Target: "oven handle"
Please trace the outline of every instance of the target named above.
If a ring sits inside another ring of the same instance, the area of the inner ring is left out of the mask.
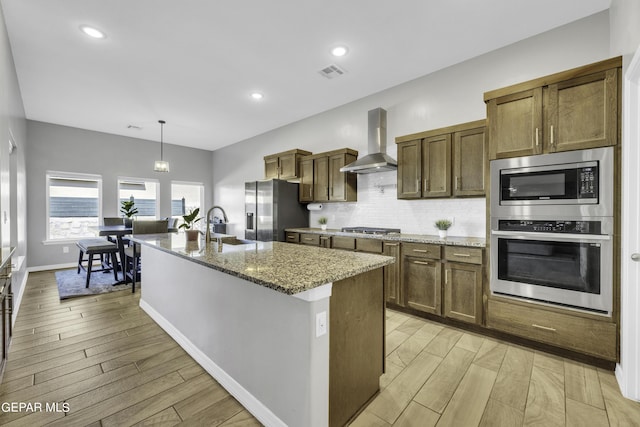
[[[516,238],[535,238],[548,240],[565,241],[574,241],[578,240],[585,241],[607,241],[611,240],[611,235],[605,235],[581,234],[559,233],[529,232],[519,232],[496,230],[491,230],[492,235],[501,236],[506,236]]]

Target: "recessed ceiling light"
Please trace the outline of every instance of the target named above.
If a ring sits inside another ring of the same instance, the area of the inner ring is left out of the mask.
[[[343,46],[336,46],[331,50],[331,54],[336,57],[341,57],[347,54],[348,50],[347,47]]]
[[[100,39],[106,38],[106,34],[99,30],[93,27],[92,27],[84,25],[80,26],[81,31],[87,35],[93,38]]]
[[[258,92],[254,92],[250,94],[251,98],[255,100],[259,100],[263,99],[264,95],[262,93]]]

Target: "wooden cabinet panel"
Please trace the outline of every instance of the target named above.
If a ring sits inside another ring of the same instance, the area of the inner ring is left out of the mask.
[[[444,258],[448,261],[460,262],[481,265],[483,262],[483,249],[478,248],[474,248],[459,246],[445,246],[444,251]]]
[[[482,320],[482,288],[483,280],[482,267],[478,265],[446,262],[445,267],[444,296],[444,316],[470,323],[481,324]]]
[[[487,327],[538,341],[581,352],[614,361],[617,359],[617,325],[613,322],[583,317],[573,314],[566,314],[523,303],[510,302],[490,298],[488,302],[487,319]]]
[[[324,248],[331,248],[332,241],[332,237],[330,236],[323,235],[319,237],[319,246],[323,247]]]
[[[315,246],[319,246],[320,244],[320,236],[319,234],[307,233],[301,233],[300,236],[300,243],[303,244]]]
[[[339,236],[333,236],[332,241],[332,248],[338,249],[349,250],[355,250],[355,238],[351,237]]]
[[[312,153],[304,150],[294,149],[285,152],[273,154],[264,157],[265,167],[265,179],[284,179],[282,180],[297,179],[300,177],[299,163],[303,156],[311,155]]]
[[[422,170],[421,163],[422,154],[421,153],[421,140],[415,140],[413,141],[405,142],[398,144],[397,151],[398,149],[397,158],[398,167],[397,174],[397,199],[403,199],[419,198],[422,196],[421,189]]]
[[[582,149],[615,145],[617,141],[618,94],[617,75],[617,68],[607,71],[581,77],[550,85],[548,89],[548,101],[545,105],[546,111],[546,126],[548,130],[545,135],[545,145],[550,152]]]
[[[447,134],[424,139],[422,143],[422,197],[446,197],[451,195],[451,134]]]
[[[383,252],[383,242],[377,239],[357,238],[356,241],[356,251],[366,252],[371,253],[375,253],[379,254]]]
[[[395,263],[384,267],[384,280],[386,300],[387,302],[398,305],[403,305],[403,299],[400,273],[401,271],[401,247],[400,243],[394,242],[383,242],[383,255],[395,257]]]
[[[404,289],[406,293],[406,305],[417,310],[438,315],[441,315],[441,292],[442,266],[440,260],[418,258],[411,256],[403,256],[402,270]]]
[[[314,159],[307,159],[303,158],[300,162],[300,172],[299,195],[299,202],[311,202],[314,200],[314,196],[313,192],[314,188]]]
[[[542,153],[542,87],[492,99],[487,103],[487,116],[489,125],[490,155],[491,159],[532,155]]]
[[[329,201],[329,178],[328,161],[328,157],[325,156],[314,159],[314,201]]]
[[[329,180],[329,201],[357,201],[357,175],[350,173],[344,173],[340,171],[340,168],[356,160],[356,157],[348,154],[336,154],[328,158]]]
[[[485,127],[483,127],[454,133],[453,142],[453,196],[484,196],[486,191],[485,184],[485,169],[486,163],[485,159],[486,155],[485,136]]]
[[[277,179],[279,176],[278,171],[279,165],[278,156],[277,155],[273,156],[268,156],[264,158],[265,166],[265,179]]]
[[[286,232],[286,236],[285,238],[287,243],[299,243],[300,241],[300,234],[296,232]]]
[[[437,259],[441,259],[441,246],[439,245],[428,244],[418,243],[403,243],[402,248],[403,256],[410,256],[424,258]]]

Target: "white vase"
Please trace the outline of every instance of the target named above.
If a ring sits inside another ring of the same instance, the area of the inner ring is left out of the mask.
[[[323,231],[327,229],[327,225],[325,224],[321,224],[321,230],[323,230]]]
[[[441,239],[445,239],[447,236],[447,230],[438,230],[438,234],[440,238]]]

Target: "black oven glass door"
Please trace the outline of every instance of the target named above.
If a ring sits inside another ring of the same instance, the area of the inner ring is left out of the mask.
[[[536,168],[530,168],[523,170],[505,170],[500,173],[500,186],[501,204],[511,204],[524,201],[551,201],[556,200],[565,202],[594,203],[598,203],[598,166],[590,167],[568,167],[563,169],[554,167]]]
[[[595,243],[517,239],[501,238],[498,241],[498,278],[502,280],[562,289],[592,294],[600,294],[601,288],[601,244]]]

